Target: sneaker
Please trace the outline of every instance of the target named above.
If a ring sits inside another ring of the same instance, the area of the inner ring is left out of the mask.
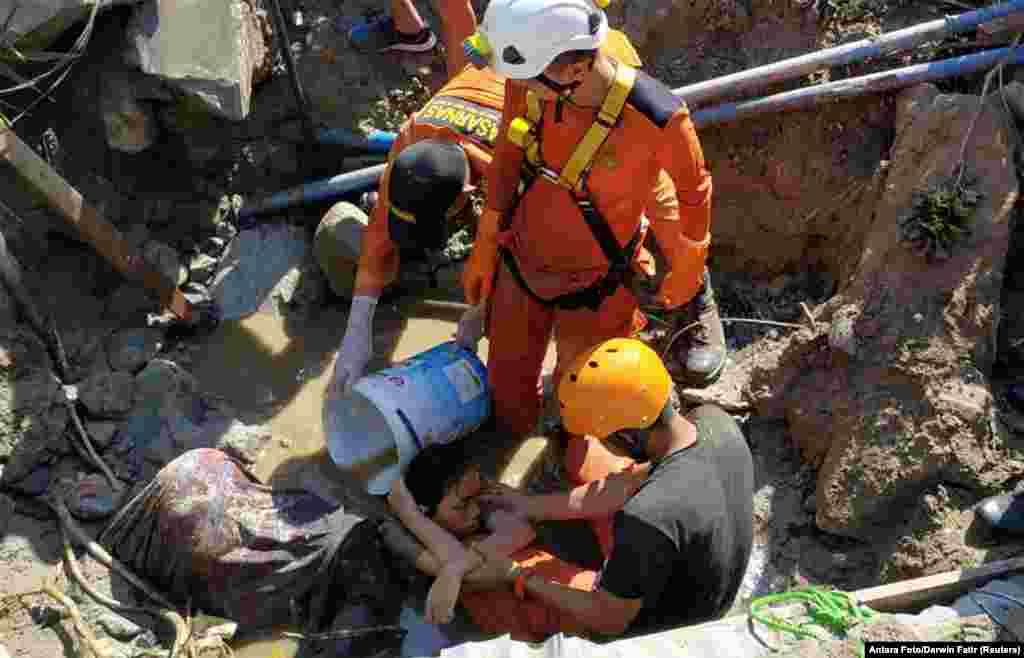
[[[726,360],[726,350],[724,334],[707,268],[704,270],[704,284],[692,300],[681,309],[676,322],[676,331],[695,323],[696,325],[678,337],[672,348],[672,358],[682,370],[676,374],[680,377],[682,386],[693,388],[704,388],[714,383],[719,379]]]
[[[986,498],[979,503],[976,510],[978,514],[991,528],[1017,534],[1024,534],[1024,496],[1019,491]]]
[[[396,29],[392,18],[383,16],[371,19],[364,23],[351,28],[348,33],[348,39],[353,48],[363,51],[375,51],[380,53],[392,51],[414,53],[422,53],[431,51],[437,44],[436,35],[428,28],[424,28],[420,33],[413,35],[402,33]]]

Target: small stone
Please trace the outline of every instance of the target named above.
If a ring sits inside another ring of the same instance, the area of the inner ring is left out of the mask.
[[[121,641],[129,641],[138,636],[143,632],[143,628],[130,620],[114,612],[108,612],[98,617],[96,621],[99,626],[103,628],[104,632],[113,639]]]
[[[832,349],[844,352],[851,356],[855,356],[858,350],[858,342],[856,334],[854,330],[854,323],[852,319],[846,318],[840,318],[831,324],[829,332],[829,344]]]
[[[914,322],[919,324],[923,322],[924,318],[923,314],[919,313],[914,313],[913,318]]]
[[[108,449],[112,443],[117,432],[118,427],[117,423],[102,421],[95,421],[86,423],[86,429],[95,448],[100,451]]]
[[[261,425],[247,425],[236,420],[232,422],[217,444],[217,448],[242,461],[251,464],[256,462],[265,450],[272,437],[271,433],[268,427]]]
[[[118,417],[128,413],[132,407],[135,390],[135,379],[130,372],[110,372],[92,375],[81,383],[79,391],[81,400],[91,414],[100,418]]]
[[[817,509],[817,498],[815,494],[811,494],[804,500],[803,505],[803,509],[806,513],[811,514],[815,514]]]
[[[203,253],[219,257],[226,247],[229,240],[219,236],[212,236],[205,239],[200,245],[200,249]]]
[[[14,490],[31,497],[42,495],[48,490],[51,479],[51,466],[48,464],[40,464],[25,477],[15,482],[3,482],[4,487]]]
[[[288,449],[292,447],[292,441],[284,437],[278,439],[278,444],[281,448]]]
[[[80,478],[76,484],[69,490],[66,500],[69,510],[75,517],[85,521],[96,521],[110,516],[117,507],[122,495],[113,491],[104,476],[97,474],[92,474]]]
[[[108,362],[112,370],[133,373],[137,372],[159,353],[163,346],[164,335],[160,330],[148,328],[120,330],[107,338],[106,349]]]
[[[218,266],[219,260],[205,253],[201,253],[194,256],[191,260],[189,267],[189,281],[205,283],[215,274]]]

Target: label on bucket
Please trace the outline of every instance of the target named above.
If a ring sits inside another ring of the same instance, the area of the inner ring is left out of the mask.
[[[445,367],[444,372],[446,377],[456,391],[460,404],[466,404],[474,399],[482,393],[484,389],[483,383],[466,360],[462,359]]]
[[[351,395],[341,397],[330,405],[329,417],[325,422],[325,429],[329,432],[328,445],[332,459],[342,467],[355,467],[369,479],[367,486],[372,494],[386,493],[395,475],[408,464],[418,451],[433,443],[447,443],[465,436],[479,427],[491,413],[486,368],[475,354],[450,341],[386,369],[363,377],[356,384]],[[390,462],[395,447],[398,453],[398,463],[379,472],[376,468]]]

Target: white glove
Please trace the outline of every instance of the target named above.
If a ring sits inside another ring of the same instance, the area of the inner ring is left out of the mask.
[[[373,317],[378,300],[378,297],[356,296],[352,301],[346,331],[335,361],[333,377],[333,385],[336,393],[348,395],[356,381],[362,376],[372,355],[372,331]]]
[[[480,340],[483,336],[485,331],[486,317],[486,304],[481,304],[476,306],[473,306],[466,311],[459,320],[455,339],[458,344],[464,348],[476,351]]]

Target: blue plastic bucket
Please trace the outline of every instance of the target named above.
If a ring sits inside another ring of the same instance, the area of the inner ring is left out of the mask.
[[[447,342],[359,380],[348,396],[328,396],[324,409],[324,427],[328,450],[334,462],[365,482],[368,492],[377,495],[387,494],[394,479],[424,447],[436,443],[447,443],[465,436],[477,429],[490,415],[491,407],[486,368],[475,353],[452,342]]]

